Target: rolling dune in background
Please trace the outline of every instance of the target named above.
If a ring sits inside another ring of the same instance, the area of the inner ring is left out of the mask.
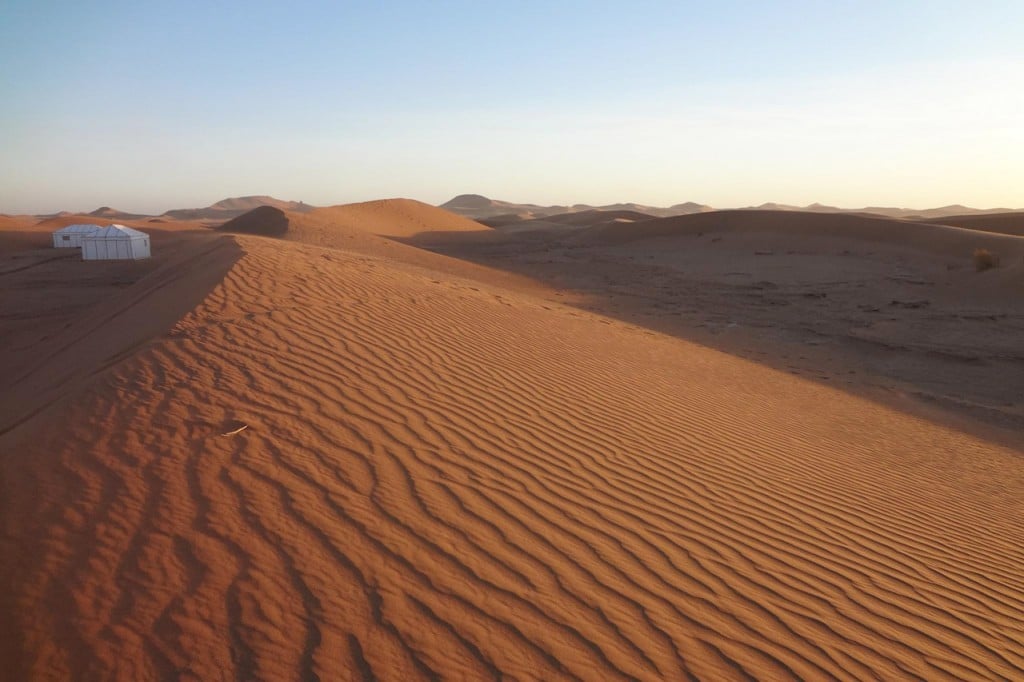
[[[410,237],[418,234],[434,232],[462,232],[485,231],[491,229],[473,220],[418,201],[398,198],[319,208],[309,212],[310,219],[329,222],[334,229],[357,230],[373,234],[395,237]]]
[[[927,219],[928,223],[954,226],[976,230],[986,231],[1020,236],[1024,236],[1024,212],[1007,212],[1002,213],[954,216],[939,218]]]
[[[820,214],[789,211],[730,210],[679,216],[643,222],[597,226],[581,232],[578,237],[581,242],[589,244],[620,244],[654,238],[694,235],[712,231],[718,233],[775,233],[798,239],[831,237],[885,244],[926,253],[963,256],[978,247],[1009,248],[1016,256],[1024,251],[1024,242],[1012,236],[954,226],[852,214]],[[792,246],[800,246],[795,240]]]
[[[196,308],[129,355],[1,439],[0,656],[16,678],[343,679],[1014,679],[1024,674],[1024,480],[1020,453],[716,351],[537,298],[511,277],[359,233],[301,219],[285,241],[242,235],[220,284],[176,278],[162,291],[203,298]],[[110,318],[103,333],[133,333],[148,296]]]

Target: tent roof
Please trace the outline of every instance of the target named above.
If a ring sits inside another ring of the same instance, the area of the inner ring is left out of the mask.
[[[91,224],[71,224],[55,231],[55,234],[89,233],[96,231],[101,229],[99,225]]]
[[[141,238],[149,236],[145,233],[123,225],[116,224],[112,224],[87,234],[88,238],[93,239],[124,239]]]

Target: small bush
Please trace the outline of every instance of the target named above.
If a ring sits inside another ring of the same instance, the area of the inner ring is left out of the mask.
[[[973,261],[976,271],[980,272],[999,266],[999,259],[998,255],[991,252],[986,249],[975,249],[973,256]]]

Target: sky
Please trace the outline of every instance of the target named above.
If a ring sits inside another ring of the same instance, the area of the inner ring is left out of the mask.
[[[977,207],[1024,208],[1024,1],[899,2],[604,1],[253,2],[0,0],[0,213],[91,210],[102,205],[145,213],[208,205],[225,197],[260,194],[324,205],[402,196],[437,204],[463,193],[541,204],[636,202],[655,206],[695,201],[723,208],[778,203],[924,208],[959,203]]]

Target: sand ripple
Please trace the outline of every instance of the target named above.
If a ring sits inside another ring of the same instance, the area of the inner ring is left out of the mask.
[[[1024,471],[1019,454],[703,348],[467,281],[445,279],[383,259],[241,236],[246,253],[201,306],[164,337],[106,374],[34,441],[9,454],[4,466],[5,522],[6,579],[6,657],[21,656],[25,678],[410,680],[417,679],[1020,679],[1024,674]]]

